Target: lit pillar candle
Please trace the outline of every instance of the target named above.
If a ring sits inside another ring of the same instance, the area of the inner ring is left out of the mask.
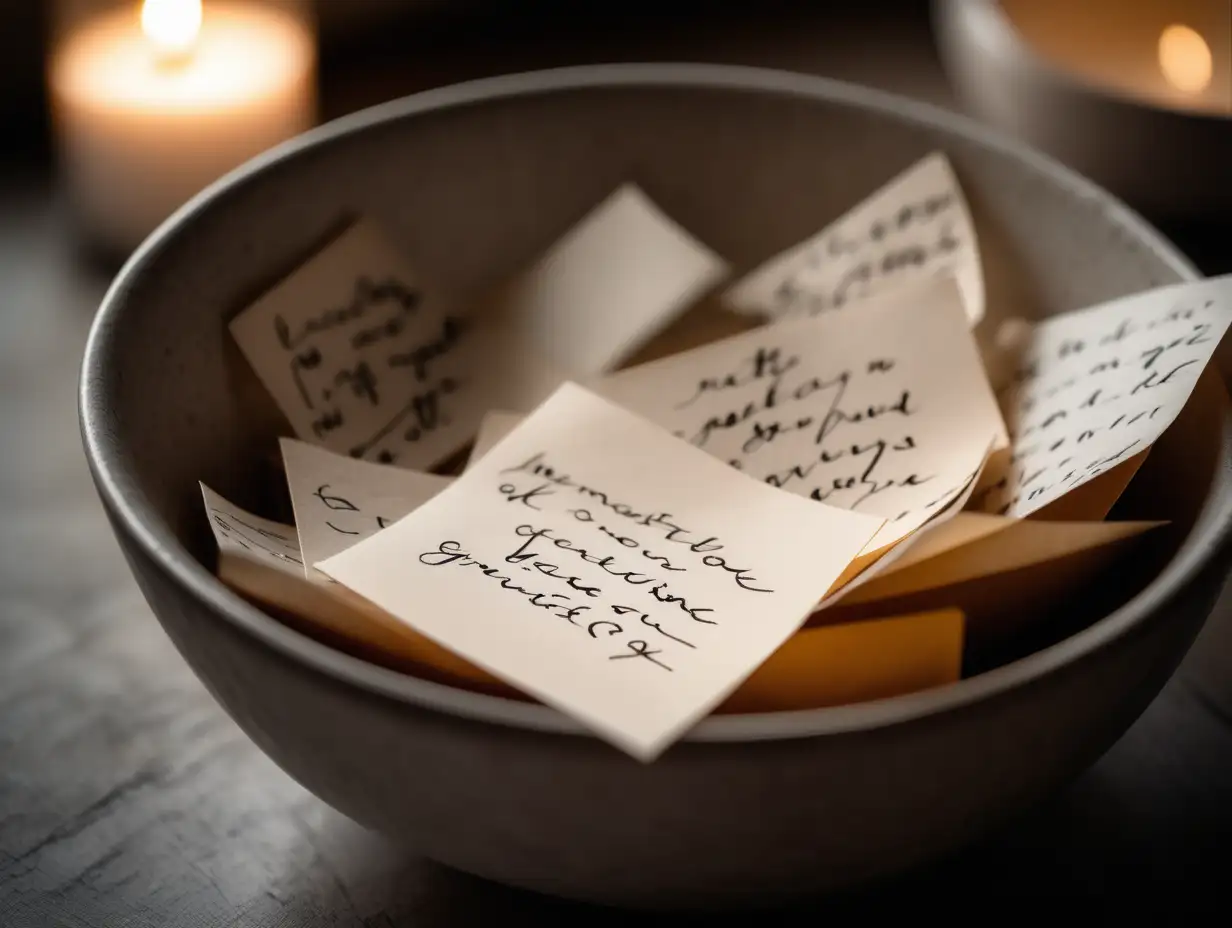
[[[75,207],[94,238],[111,251],[127,252],[194,193],[238,164],[311,126],[315,119],[315,45],[308,25],[285,10],[253,3],[188,0],[146,0],[143,4],[111,11],[76,25],[53,52],[49,64],[49,84],[64,176]]]

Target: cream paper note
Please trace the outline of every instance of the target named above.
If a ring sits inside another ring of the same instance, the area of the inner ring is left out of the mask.
[[[897,542],[942,510],[972,482],[993,443],[1004,440],[1004,428],[994,394],[988,384],[953,279],[942,278],[870,299],[859,313],[789,322],[768,326],[597,380],[592,389],[761,481],[831,505],[873,514],[889,520],[870,545],[870,552]]]
[[[312,565],[344,550],[405,516],[449,485],[452,478],[354,459],[300,441],[283,438],[281,447],[289,491],[295,515],[297,533],[306,575],[324,578]]]
[[[1004,456],[999,472],[987,472],[971,508],[1017,518],[1028,516],[1150,447],[1176,418],[1232,320],[1232,280],[1231,276],[1156,289],[1043,321],[1030,333],[1016,381],[1003,395],[1002,405],[1011,435],[1011,454]]]
[[[725,697],[801,625],[819,598],[879,528],[881,519],[808,502],[750,479],[574,384],[566,384],[458,480],[405,519],[317,567],[444,646],[580,720],[635,757],[649,761]]]
[[[477,327],[423,289],[406,264],[372,224],[363,220],[350,228],[233,320],[230,329],[243,353],[300,438],[355,457],[422,469],[429,468],[470,441],[481,417],[499,393],[503,405],[530,409],[560,381],[532,358],[499,350],[493,334]]]
[[[550,248],[542,258],[501,292],[495,309],[511,335],[573,377],[585,377],[610,370],[642,346],[727,275],[727,264],[664,214],[637,186],[623,185]]]
[[[722,298],[732,310],[779,319],[814,316],[846,307],[866,296],[900,285],[917,282],[943,273],[957,278],[971,326],[983,318],[985,299],[983,275],[974,227],[962,190],[945,155],[939,152],[926,157],[810,239],[773,258],[735,284]]]

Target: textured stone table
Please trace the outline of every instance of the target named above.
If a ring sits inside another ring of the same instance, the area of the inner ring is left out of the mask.
[[[51,177],[46,168],[21,163],[0,166],[0,504],[7,524],[0,548],[0,926],[134,926],[205,928],[220,926],[442,926],[566,916],[593,925],[634,923],[633,917],[567,905],[488,885],[393,851],[304,792],[248,742],[193,677],[152,618],[114,545],[88,479],[78,440],[75,401],[77,367],[91,315],[108,278],[76,257]],[[1232,598],[1226,598],[1186,664],[1138,723],[1097,765],[1050,804],[960,857],[863,895],[795,911],[758,916],[771,925],[836,915],[888,914],[901,906],[996,918],[1036,896],[1049,897],[1053,916],[1088,907],[1103,918],[1178,910],[1224,895],[1232,835]],[[673,54],[671,43],[636,54],[595,53],[594,57],[680,57],[746,60],[833,72],[836,60],[854,77],[936,97],[945,92],[931,60],[894,45],[893,66],[877,70],[858,54],[827,56],[797,29],[688,54]],[[1183,238],[1210,272],[1232,270],[1232,237],[1208,231]],[[430,81],[431,71],[393,68],[383,77],[395,93]],[[339,89],[336,106],[387,93],[378,81]],[[481,55],[484,66],[435,72],[447,79],[506,66]],[[682,918],[641,918],[639,923],[679,923]]]

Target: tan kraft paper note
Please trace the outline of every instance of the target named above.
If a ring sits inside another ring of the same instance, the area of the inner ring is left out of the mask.
[[[991,444],[1004,438],[1004,426],[952,278],[940,278],[869,299],[859,313],[791,321],[761,328],[595,381],[591,388],[755,478],[798,495],[888,520],[868,548],[873,553],[906,537],[947,506],[979,471]]]
[[[985,294],[982,267],[974,228],[962,190],[945,155],[939,152],[926,157],[810,239],[769,260],[727,290],[722,299],[732,310],[779,319],[816,315],[840,309],[874,293],[942,274],[951,274],[958,280],[969,322],[973,327],[984,315]]]
[[[557,241],[541,259],[499,291],[493,310],[512,336],[571,377],[583,378],[613,369],[668,325],[729,273],[725,262],[665,215],[637,186],[627,184],[618,189]]]
[[[1029,336],[1016,379],[1001,400],[1011,437],[1010,453],[1002,457],[999,470],[990,469],[972,503],[972,508],[1013,517],[1031,516],[1148,449],[1177,417],[1232,320],[1232,280],[1232,276],[1161,288],[1041,321]]]
[[[434,670],[446,680],[491,690],[503,688],[497,680],[316,572],[306,579],[295,528],[261,518],[233,504],[202,484],[203,500],[218,550],[218,574],[222,582],[250,599],[260,603],[288,621],[307,625],[311,630],[355,648],[368,657],[411,662],[415,667]]]
[[[497,401],[509,408],[531,408],[560,382],[546,367],[523,352],[517,355],[494,349],[496,335],[462,317],[422,287],[403,259],[370,222],[362,221],[352,226],[233,320],[230,329],[245,356],[300,438],[348,455],[418,469],[429,469],[471,440],[482,414]]]
[[[451,650],[581,720],[634,756],[649,761],[730,693],[802,624],[814,604],[880,527],[881,519],[809,502],[750,479],[637,417],[573,384],[566,384],[448,488],[391,527],[317,567]]]
[[[339,553],[408,514],[450,484],[453,478],[418,472],[356,459],[296,440],[283,438],[280,443],[288,487],[295,516],[297,534],[306,574],[328,580],[310,565]]]

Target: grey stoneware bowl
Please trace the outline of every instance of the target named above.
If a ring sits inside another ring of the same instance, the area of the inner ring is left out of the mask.
[[[423,93],[328,124],[236,171],[183,208],[130,259],[106,297],[88,343],[81,388],[82,426],[90,467],[115,533],[152,610],[200,680],[248,735],[291,776],[341,812],[457,869],[551,894],[642,908],[765,903],[861,884],[956,849],[1058,788],[1108,748],[1157,693],[1194,638],[1221,587],[1228,564],[1232,427],[1221,404],[1207,403],[1202,446],[1153,455],[1143,473],[1140,511],[1166,506],[1175,524],[1134,572],[1138,586],[1073,636],[952,686],[888,700],[823,710],[708,718],[652,765],[636,763],[551,709],[438,685],[348,656],[282,625],[217,582],[197,480],[250,505],[257,496],[256,460],[278,431],[279,419],[228,339],[226,321],[354,213],[375,217],[431,281],[459,293],[476,292],[521,267],[622,181],[634,179],[671,215],[743,270],[811,233],[915,160],[939,148],[951,156],[977,217],[995,316],[1048,314],[1197,275],[1185,258],[1125,207],[1058,164],[956,116],[867,90],[801,75],[705,65],[612,65],[503,77]],[[1197,476],[1152,482],[1164,466],[1202,460]]]

